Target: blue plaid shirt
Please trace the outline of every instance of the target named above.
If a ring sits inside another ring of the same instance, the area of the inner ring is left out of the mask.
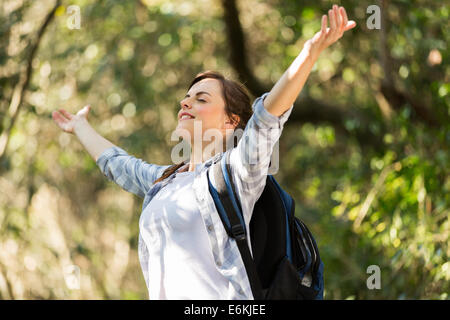
[[[236,147],[224,152],[231,152],[230,159],[231,174],[242,209],[246,226],[248,231],[253,208],[264,188],[273,150],[281,134],[284,125],[292,111],[293,105],[280,117],[270,114],[263,105],[263,100],[269,93],[265,93],[260,97],[256,98],[252,106],[253,113]],[[229,285],[227,296],[230,299],[253,299],[249,282],[241,256],[235,241],[227,235],[208,189],[208,183],[206,172],[211,165],[222,154],[217,154],[206,161],[196,166],[193,188],[200,213],[204,222],[209,238],[215,263],[222,275],[228,279]],[[162,165],[150,164],[131,155],[119,147],[114,146],[105,150],[99,157],[96,162],[103,174],[124,189],[144,199],[142,208],[142,212],[158,191],[170,182],[175,176],[176,172],[162,182],[154,183],[170,165]],[[138,251],[141,265],[146,283],[148,288],[148,250],[140,232]],[[215,185],[214,176],[210,175],[211,183]],[[248,244],[251,249],[250,236],[248,236]],[[176,171],[182,170],[184,166]]]

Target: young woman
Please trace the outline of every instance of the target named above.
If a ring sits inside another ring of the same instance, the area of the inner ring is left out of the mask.
[[[214,131],[215,142],[227,146],[230,153],[231,175],[241,204],[247,231],[254,205],[264,188],[272,151],[291,112],[295,101],[320,53],[357,24],[353,21],[348,21],[345,9],[335,5],[327,12],[331,27],[327,28],[327,16],[323,14],[321,29],[314,37],[306,42],[302,51],[270,91],[257,98],[252,104],[244,86],[236,82],[226,79],[218,72],[206,72],[197,75],[180,103],[179,121],[176,129],[190,145],[191,151],[190,159],[179,164],[162,166],[137,159],[99,135],[88,123],[87,116],[91,106],[86,106],[74,115],[62,109],[53,112],[53,119],[63,131],[75,134],[107,178],[115,182],[124,189],[144,198],[140,221],[139,256],[150,299],[254,299],[244,266],[234,239],[229,238],[223,226],[208,190],[207,170],[220,153],[215,153],[215,148],[208,148],[210,138],[205,138],[207,131]],[[245,129],[236,146],[225,143],[235,129]],[[196,128],[200,127],[200,135],[196,133]]]

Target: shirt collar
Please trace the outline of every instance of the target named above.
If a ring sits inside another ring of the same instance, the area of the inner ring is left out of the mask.
[[[211,157],[202,163],[198,164],[195,165],[195,170],[193,171],[197,173],[200,172],[205,168],[208,168],[213,163],[217,162],[221,157],[223,153],[222,151],[222,153],[218,153],[215,155]],[[189,164],[190,158],[184,161],[184,165],[175,171],[177,172],[186,171],[189,167]]]

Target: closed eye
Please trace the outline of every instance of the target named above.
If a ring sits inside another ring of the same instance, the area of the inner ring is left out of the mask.
[[[201,102],[206,102],[206,100],[202,99],[196,99]]]

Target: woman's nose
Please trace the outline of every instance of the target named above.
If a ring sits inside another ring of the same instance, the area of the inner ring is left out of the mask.
[[[188,100],[187,102],[185,98],[184,101],[183,99],[180,103],[181,108],[184,109],[189,109],[192,107],[188,104]]]

